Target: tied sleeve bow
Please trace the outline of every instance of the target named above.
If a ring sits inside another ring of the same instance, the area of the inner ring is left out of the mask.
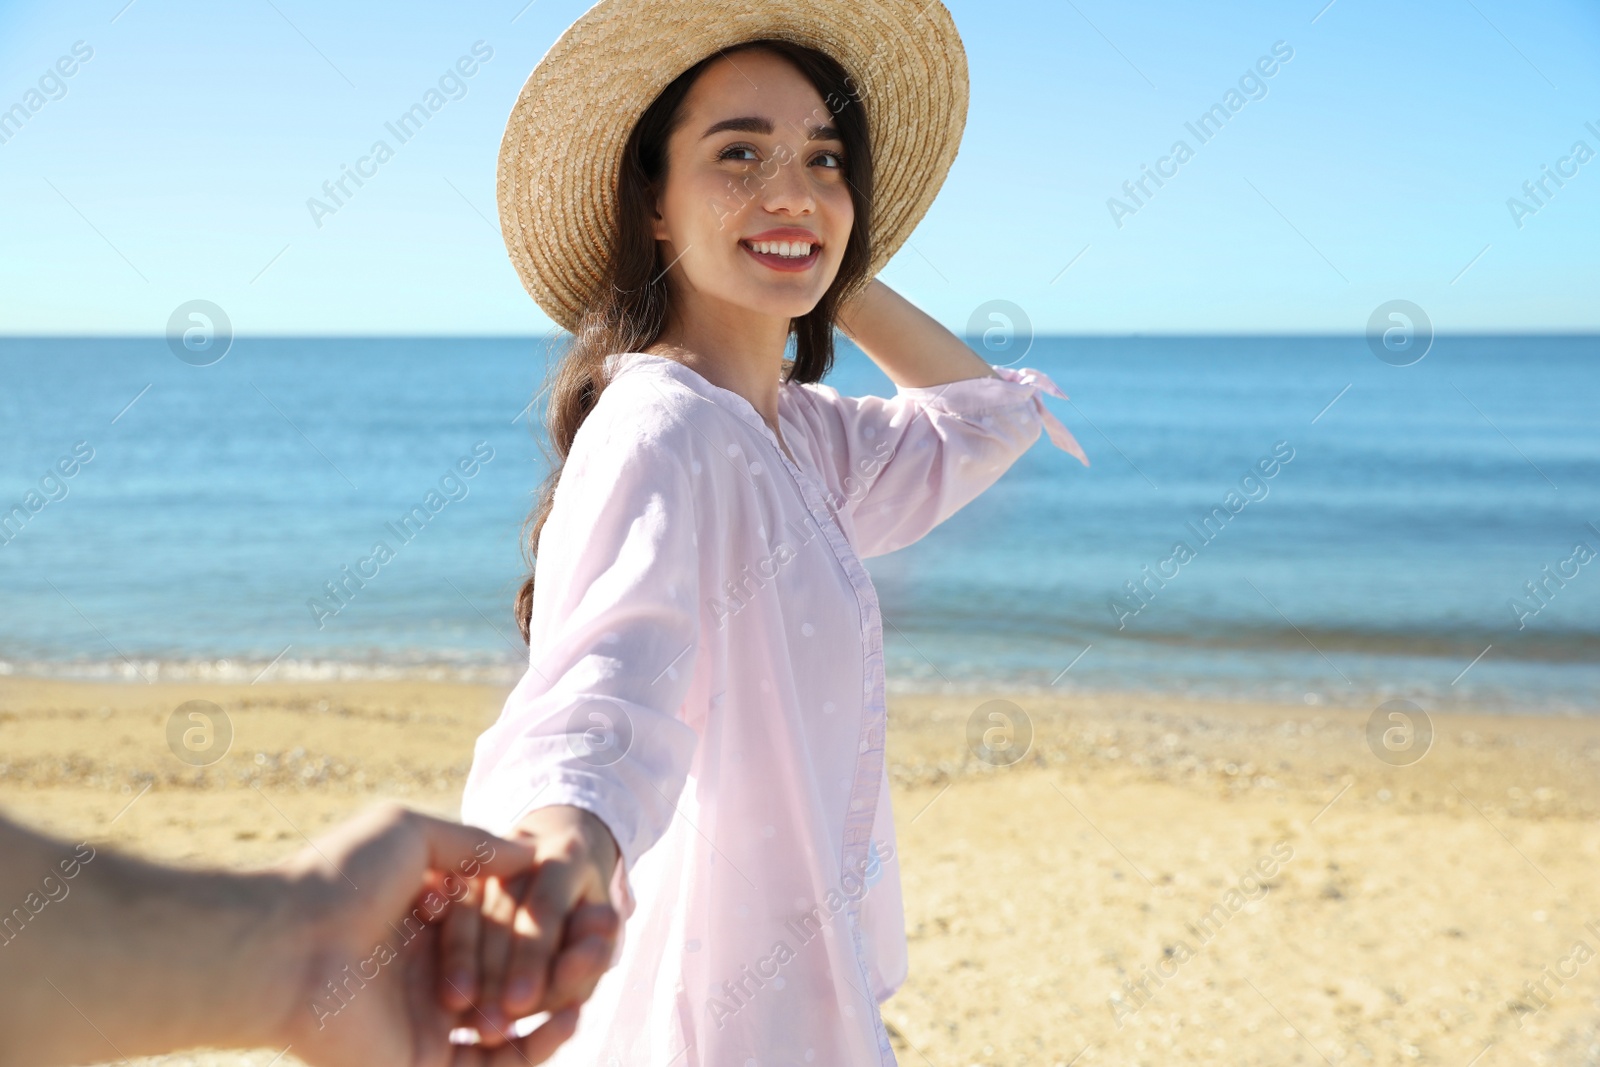
[[[1078,442],[1072,434],[1045,406],[1036,392],[1032,399],[1039,413],[1049,438],[1053,444],[1074,456],[1086,467],[1090,465],[1089,460]],[[1006,366],[991,366],[995,373],[1003,379],[1020,384],[1029,385],[1062,399],[1070,399],[1048,376],[1032,368],[1014,368]]]

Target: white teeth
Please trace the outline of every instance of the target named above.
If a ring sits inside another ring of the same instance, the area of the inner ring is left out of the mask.
[[[778,255],[788,258],[803,258],[811,254],[814,246],[809,243],[801,242],[777,242],[753,241],[749,243],[753,249],[761,253]]]

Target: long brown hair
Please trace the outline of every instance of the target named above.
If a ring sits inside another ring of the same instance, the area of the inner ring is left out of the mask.
[[[682,121],[682,103],[701,72],[718,57],[762,47],[788,60],[810,81],[824,101],[844,145],[843,167],[854,209],[854,221],[836,278],[811,312],[790,321],[795,355],[782,361],[786,382],[819,382],[833,365],[833,330],[839,306],[868,284],[873,166],[864,104],[847,72],[829,55],[785,40],[762,39],[745,42],[706,57],[667,86],[636,122],[624,150],[617,177],[617,226],[613,253],[595,297],[582,314],[572,341],[547,378],[549,394],[545,423],[556,456],[524,526],[523,551],[528,570],[513,605],[522,639],[529,644],[536,550],[565,462],[579,428],[608,383],[604,361],[611,354],[643,350],[658,340],[666,322],[669,297],[661,255],[651,230],[655,194],[667,177],[667,140]]]

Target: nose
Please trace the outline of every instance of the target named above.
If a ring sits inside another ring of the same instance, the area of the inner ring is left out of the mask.
[[[767,210],[775,213],[806,214],[814,210],[815,204],[809,176],[806,172],[803,155],[786,147],[781,154],[775,154],[776,170],[763,184],[763,203]]]

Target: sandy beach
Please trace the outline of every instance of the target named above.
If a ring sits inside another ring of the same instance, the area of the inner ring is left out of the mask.
[[[1191,702],[1140,696],[1077,698],[1011,694],[1034,730],[1027,756],[1008,766],[989,766],[968,749],[968,718],[989,696],[893,695],[889,747],[910,949],[910,980],[884,1007],[902,1065],[1211,1064],[1581,1064],[1600,1057],[1600,882],[1600,720],[1436,714],[1432,750],[1408,767],[1385,764],[1367,745],[1368,710]],[[504,688],[443,683],[103,684],[0,677],[0,809],[52,833],[179,863],[244,868],[269,862],[379,797],[454,816],[475,737],[500,710]],[[166,743],[170,712],[187,699],[210,700],[226,711],[235,735],[227,755],[206,768],[180,763]],[[266,1066],[278,1050],[195,1054],[148,1062]]]

